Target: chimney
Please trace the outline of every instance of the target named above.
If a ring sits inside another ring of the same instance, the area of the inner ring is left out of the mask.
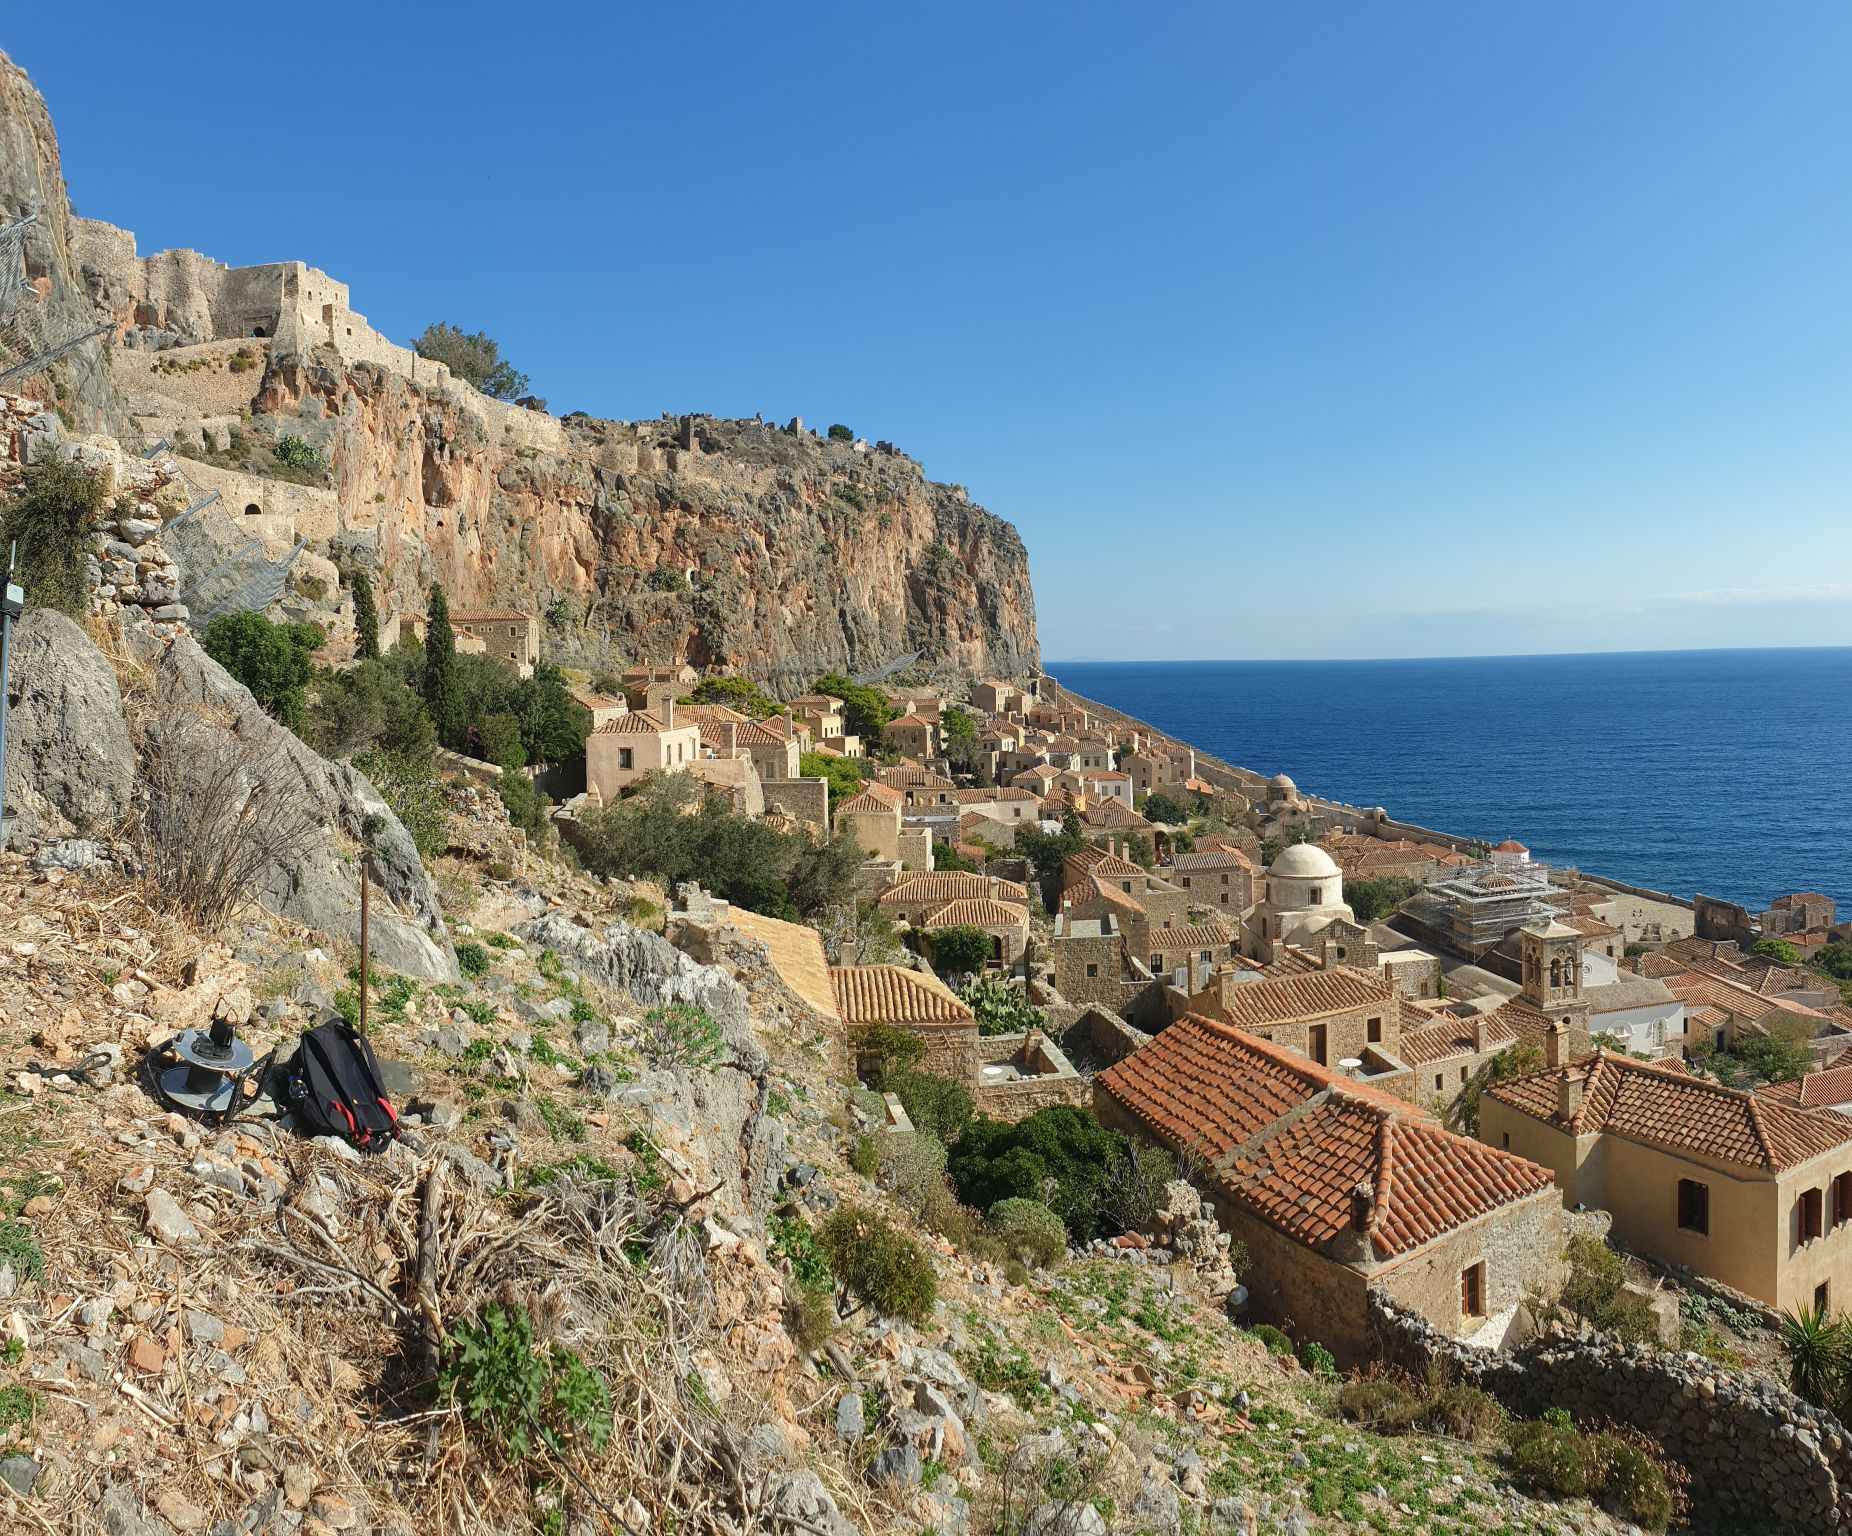
[[[675,702],[672,694],[664,696],[662,708],[663,720],[665,729],[674,727],[674,720]]]
[[[1566,1024],[1559,1020],[1552,1020],[1545,1029],[1545,1062],[1547,1067],[1555,1069],[1565,1066],[1569,1055],[1569,1032]]]
[[[1573,1121],[1582,1104],[1585,1082],[1583,1074],[1573,1071],[1564,1071],[1558,1079],[1558,1090],[1557,1113],[1559,1118],[1565,1122]]]
[[[1352,1189],[1350,1197],[1350,1227],[1352,1231],[1361,1234],[1369,1232],[1374,1199],[1372,1186],[1367,1182],[1361,1182]]]
[[[1476,1054],[1482,1054],[1486,1048],[1485,1032],[1486,1032],[1485,1018],[1483,1014],[1474,1014],[1471,1025],[1471,1036],[1474,1050]]]
[[[737,749],[737,725],[734,721],[723,722],[723,738],[725,754],[728,758],[735,757]]]

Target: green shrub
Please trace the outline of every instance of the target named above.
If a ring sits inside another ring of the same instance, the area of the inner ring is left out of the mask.
[[[1472,1444],[1490,1444],[1503,1432],[1507,1417],[1504,1409],[1497,1399],[1482,1390],[1462,1384],[1445,1387],[1433,1397],[1427,1407],[1426,1418],[1429,1426],[1438,1432]]]
[[[917,1036],[889,1024],[877,1023],[857,1026],[849,1033],[859,1075],[875,1089],[884,1093],[899,1075],[912,1069],[923,1058],[924,1046]]]
[[[829,1288],[815,1289],[798,1286],[787,1300],[787,1328],[794,1342],[807,1353],[821,1348],[837,1331],[839,1321]]]
[[[33,1228],[26,1220],[0,1220],[0,1265],[10,1266],[20,1284],[43,1279],[45,1272],[45,1256]]]
[[[677,1003],[649,1008],[644,1015],[636,1040],[638,1050],[652,1067],[659,1069],[707,1068],[716,1065],[725,1054],[725,1038],[720,1027],[705,1010],[691,1004]]]
[[[543,839],[549,828],[548,814],[551,804],[550,800],[536,789],[532,780],[521,772],[504,773],[497,783],[497,792],[513,824],[522,830],[532,839]]]
[[[1617,1434],[1598,1434],[1587,1439],[1602,1467],[1601,1500],[1607,1507],[1648,1531],[1665,1531],[1673,1512],[1673,1497],[1664,1471],[1645,1450]]]
[[[815,1232],[802,1216],[774,1216],[770,1220],[771,1251],[790,1265],[795,1281],[803,1288],[829,1288],[833,1278],[828,1262],[818,1246]]]
[[[1586,1441],[1572,1425],[1547,1419],[1515,1423],[1507,1432],[1506,1459],[1514,1479],[1520,1486],[1559,1499],[1585,1497],[1599,1484],[1599,1466]]]
[[[1257,1324],[1250,1330],[1253,1336],[1262,1343],[1273,1356],[1290,1359],[1295,1353],[1290,1338],[1282,1331],[1271,1324]]]
[[[834,1273],[840,1290],[884,1316],[892,1316],[923,1325],[931,1316],[937,1300],[936,1277],[931,1259],[924,1247],[869,1208],[843,1204],[831,1212],[818,1233],[818,1246]]]
[[[75,618],[87,611],[88,588],[85,573],[93,536],[103,512],[105,492],[103,481],[74,464],[47,462],[26,468],[22,489],[0,512],[0,558],[11,541],[18,543],[20,581],[32,606],[57,609]]]
[[[474,979],[485,975],[489,968],[489,957],[487,949],[481,944],[472,940],[460,943],[455,946],[460,971],[463,976]]]
[[[1658,1320],[1647,1297],[1626,1289],[1626,1272],[1621,1256],[1592,1234],[1578,1233],[1571,1237],[1565,1251],[1567,1273],[1560,1301],[1562,1307],[1602,1331],[1616,1335],[1626,1342],[1651,1343],[1658,1342]]]
[[[899,1201],[917,1215],[923,1215],[930,1201],[945,1182],[946,1150],[938,1138],[926,1132],[889,1132],[880,1141],[880,1179]]]
[[[1335,1360],[1330,1351],[1321,1342],[1314,1340],[1307,1340],[1301,1346],[1298,1353],[1301,1363],[1316,1375],[1326,1376],[1335,1374]]]
[[[405,828],[422,858],[428,859],[442,853],[448,843],[449,809],[431,758],[391,752],[375,747],[356,755],[354,765],[380,794]]]
[[[880,1146],[876,1136],[869,1135],[859,1138],[851,1149],[848,1160],[853,1171],[868,1179],[876,1178],[880,1167]]]
[[[460,1406],[466,1421],[489,1434],[507,1454],[522,1458],[538,1444],[561,1455],[570,1441],[581,1438],[595,1450],[604,1449],[612,1429],[611,1400],[606,1382],[576,1353],[556,1346],[537,1351],[528,1314],[491,1302],[474,1323],[462,1322],[446,1342],[439,1392]]]
[[[1024,1264],[1046,1269],[1067,1253],[1066,1229],[1058,1216],[1046,1206],[1033,1200],[1010,1196],[991,1207],[988,1217],[990,1229],[1010,1257]]]
[[[853,440],[854,435],[852,429],[845,424],[837,423],[831,425],[828,429],[827,436],[832,441],[848,442]]]
[[[960,995],[977,1020],[981,1034],[1012,1034],[1042,1028],[1047,1020],[1044,1011],[1029,1002],[1024,993],[1002,978],[978,976],[967,983]]]
[[[1169,1163],[1156,1149],[1138,1149],[1086,1111],[1068,1104],[1045,1108],[1012,1125],[977,1115],[951,1150],[949,1170],[961,1201],[985,1211],[1010,1196],[1041,1201],[1059,1216],[1076,1244],[1127,1229],[1141,1210],[1148,1217],[1153,1172]]]
[[[965,1084],[926,1072],[904,1069],[887,1075],[886,1090],[895,1094],[916,1130],[933,1135],[946,1147],[955,1143],[970,1123],[974,1110],[973,1096]]]
[[[315,472],[325,472],[328,467],[326,459],[301,436],[288,433],[279,440],[274,451],[274,456],[279,463],[293,469]]]
[[[1385,1432],[1397,1433],[1413,1422],[1418,1415],[1420,1405],[1406,1380],[1397,1376],[1374,1375],[1354,1377],[1339,1387],[1334,1399],[1334,1406],[1343,1417]]]
[[[261,613],[249,610],[219,615],[208,624],[200,641],[209,655],[250,692],[264,709],[297,732],[302,727],[305,690],[313,672],[313,657],[326,639],[320,627],[309,623],[273,623]]]
[[[935,970],[942,976],[965,976],[981,973],[994,954],[996,942],[983,929],[970,925],[956,925],[926,931],[925,940]]]

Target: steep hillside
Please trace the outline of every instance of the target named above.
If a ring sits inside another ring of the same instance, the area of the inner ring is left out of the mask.
[[[346,286],[295,261],[231,269],[189,250],[137,255],[133,234],[70,213],[46,104],[23,73],[0,56],[0,215],[39,214],[29,256],[41,308],[116,325],[107,364],[74,362],[57,380],[60,407],[134,445],[170,436],[201,488],[220,490],[228,513],[279,553],[300,540],[312,552],[371,567],[392,611],[419,609],[432,579],[446,582],[456,605],[555,609],[555,646],[592,666],[634,659],[693,661],[803,687],[822,670],[875,668],[913,651],[938,670],[1023,675],[1039,663],[1026,551],[1016,531],[888,445],[834,440],[800,426],[694,417],[619,424],[495,401],[375,331],[350,305]],[[339,636],[344,595],[316,579],[297,593]],[[284,467],[273,452],[288,437],[301,437],[320,461]]]

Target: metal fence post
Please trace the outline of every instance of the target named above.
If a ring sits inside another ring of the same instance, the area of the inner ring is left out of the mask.
[[[24,591],[13,579],[17,566],[17,545],[15,540],[10,549],[6,581],[0,591],[0,849],[4,849],[10,826],[5,813],[5,748],[6,744],[13,626],[16,619],[23,613]]]

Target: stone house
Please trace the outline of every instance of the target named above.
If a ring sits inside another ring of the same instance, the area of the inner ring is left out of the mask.
[[[595,730],[629,711],[625,698],[608,696],[587,688],[575,688],[571,690],[573,699],[587,710],[591,717],[591,729]]]
[[[898,919],[916,927],[926,926],[927,918],[952,902],[963,900],[992,900],[1027,907],[1028,888],[1019,883],[970,871],[921,871],[900,874],[877,896],[878,905]]]
[[[531,677],[540,659],[540,640],[541,620],[539,615],[513,610],[473,610],[451,612],[452,631],[467,633],[482,641],[485,654],[510,663],[523,678]]]
[[[1133,789],[1130,775],[1122,771],[1107,769],[1082,769],[1080,775],[1082,789],[1091,804],[1115,801],[1129,810],[1133,809]]]
[[[993,947],[991,966],[1008,971],[1023,959],[1029,937],[1029,914],[1027,906],[1002,901],[989,897],[959,897],[926,914],[920,926],[929,931],[949,927],[973,927],[990,937]]]
[[[1126,1019],[1144,1019],[1152,1028],[1163,1022],[1161,987],[1140,959],[1129,932],[1137,932],[1140,948],[1150,929],[1139,908],[1114,888],[1096,885],[1093,897],[1073,900],[1054,916],[1048,949],[1055,988],[1068,1004],[1096,1007]]]
[[[853,1036],[858,1028],[878,1023],[905,1031],[924,1044],[920,1069],[967,1084],[979,1113],[993,1119],[1014,1121],[1053,1104],[1085,1105],[1091,1090],[1058,1047],[1039,1030],[983,1037],[968,1007],[933,974],[889,965],[832,967],[829,977],[837,1012]],[[858,1071],[866,1072],[873,1062],[858,1058]]]
[[[1146,967],[1154,976],[1178,988],[1188,995],[1207,988],[1212,974],[1222,966],[1239,964],[1239,948],[1236,932],[1213,919],[1201,923],[1163,926],[1148,929],[1144,944]]]
[[[425,613],[407,613],[397,616],[381,632],[382,649],[392,649],[399,631],[416,639],[422,644],[428,641],[429,619]],[[451,626],[455,650],[459,654],[488,655],[488,648],[481,636],[458,628],[453,618]]]
[[[941,730],[938,723],[916,713],[910,713],[888,722],[885,728],[886,739],[892,749],[910,757],[922,760],[939,756],[941,749]]]
[[[829,974],[837,1011],[852,1033],[858,1026],[885,1025],[900,1029],[920,1040],[925,1048],[920,1069],[974,1085],[979,1079],[978,1025],[969,1008],[934,974],[891,965],[835,966]]]
[[[977,708],[992,716],[1007,716],[1020,712],[1024,702],[1024,696],[1016,686],[1006,682],[991,680],[973,684],[970,693],[971,702]]]
[[[950,808],[955,812],[958,807],[958,786],[951,780],[916,762],[904,762],[879,768],[873,780],[901,792],[903,811],[915,812],[936,808]]]
[[[1403,1002],[1403,1028],[1396,1053],[1412,1071],[1416,1102],[1435,1114],[1444,1114],[1471,1078],[1501,1052],[1520,1042],[1509,1021],[1498,1018],[1495,1011],[1425,1015]]]
[[[672,702],[661,718],[648,711],[630,711],[614,718],[590,734],[586,746],[587,785],[607,803],[648,774],[684,771],[701,756],[700,727],[692,723],[677,723]]]
[[[1007,786],[962,789],[954,792],[962,814],[979,813],[991,821],[1006,827],[1033,823],[1038,819],[1040,799],[1028,790]]]
[[[900,860],[901,810],[902,797],[900,792],[876,783],[866,785],[862,791],[841,801],[832,816],[834,829],[852,828],[862,849],[872,858],[887,862]]]
[[[699,681],[700,675],[696,669],[684,663],[651,664],[639,663],[626,668],[619,674],[619,679],[627,691],[653,683],[676,684],[682,692]]]
[[[1251,1254],[1247,1281],[1252,1315],[1322,1342],[1346,1365],[1366,1355],[1366,1294],[1374,1287],[1451,1338],[1496,1345],[1509,1333],[1528,1294],[1555,1295],[1559,1285],[1563,1217],[1549,1169],[1446,1130],[1419,1109],[1309,1060],[1284,1046],[1216,1021],[1188,1014],[1094,1080],[1094,1110],[1107,1125],[1201,1159],[1219,1221]]]
[[[1194,851],[1175,855],[1166,869],[1168,879],[1187,893],[1192,904],[1226,919],[1236,920],[1254,904],[1254,872],[1252,862],[1238,850],[1223,849],[1212,851]]]
[[[1600,1050],[1571,1058],[1560,1033],[1553,1037],[1544,1070],[1488,1089],[1480,1102],[1480,1139],[1551,1168],[1564,1203],[1611,1212],[1614,1236],[1638,1252],[1686,1266],[1782,1311],[1819,1304],[1837,1312],[1852,1302],[1852,1119],[1691,1077],[1677,1063],[1648,1063]]]
[[[1404,1100],[1415,1098],[1412,1074],[1399,1055],[1404,1006],[1385,979],[1376,973],[1349,965],[1253,980],[1242,970],[1221,970],[1212,977],[1210,987],[1188,999],[1188,1011],[1259,1036],[1326,1067],[1351,1062],[1354,1080],[1376,1086]]]

